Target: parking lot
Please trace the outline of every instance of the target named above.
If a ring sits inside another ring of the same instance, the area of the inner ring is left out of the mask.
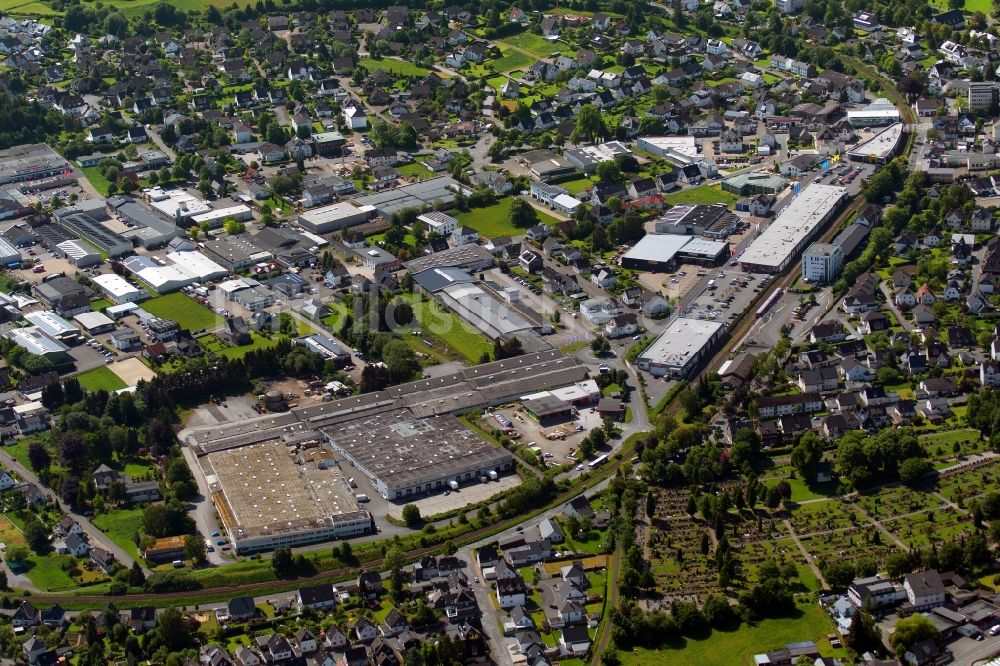
[[[698,275],[702,278],[712,275],[706,289],[689,304],[677,311],[679,315],[691,318],[714,320],[726,323],[736,319],[750,304],[761,287],[770,282],[769,276],[749,274],[738,268],[727,267],[719,270],[702,268]]]
[[[409,502],[417,506],[422,516],[427,517],[451,511],[489,499],[498,493],[512,489],[521,483],[521,479],[515,474],[508,474],[495,481],[490,481],[486,483],[476,482],[469,482],[460,486],[457,491],[448,489],[431,494],[421,499]],[[403,504],[395,503],[389,503],[388,515],[401,520]]]

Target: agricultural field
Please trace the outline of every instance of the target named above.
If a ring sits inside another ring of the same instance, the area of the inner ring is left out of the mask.
[[[127,387],[126,383],[107,367],[101,366],[81,374],[76,377],[84,389],[93,392],[104,390],[110,392]]]
[[[221,324],[221,317],[185,294],[178,292],[150,299],[142,304],[143,309],[158,317],[176,321],[180,327],[192,331],[210,328]]]
[[[481,236],[488,238],[500,236],[513,236],[523,234],[525,230],[511,225],[508,220],[511,204],[514,198],[508,197],[491,206],[457,213],[455,217],[461,225],[469,226],[479,232]],[[540,224],[553,225],[559,220],[536,209]]]

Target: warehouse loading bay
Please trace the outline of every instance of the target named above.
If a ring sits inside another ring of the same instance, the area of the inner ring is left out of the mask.
[[[572,417],[549,419],[542,426],[525,410],[521,403],[502,406],[484,414],[484,421],[489,428],[504,428],[496,417],[498,413],[508,420],[512,427],[518,445],[539,448],[547,466],[556,466],[575,463],[575,455],[581,442],[591,429],[602,426],[602,420],[592,407],[580,408]]]

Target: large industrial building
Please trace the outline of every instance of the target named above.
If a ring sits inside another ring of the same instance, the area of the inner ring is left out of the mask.
[[[0,266],[7,268],[16,268],[20,266],[21,260],[21,255],[19,250],[7,240],[0,238]]]
[[[67,162],[46,144],[24,144],[0,152],[0,184],[37,180],[61,175],[71,168]]]
[[[706,355],[725,332],[724,324],[716,321],[695,319],[681,317],[674,320],[637,359],[639,368],[657,377],[685,378],[695,369],[699,361]]]
[[[587,378],[587,368],[574,359],[552,350],[462,369],[454,374],[395,386],[387,389],[248,420],[189,430],[185,440],[199,459],[226,530],[239,553],[355,535],[365,529],[366,512],[358,512],[341,479],[334,452],[346,458],[389,500],[403,502],[456,481],[461,484],[476,483],[491,470],[501,474],[514,468],[511,454],[485,441],[461,424],[454,414],[489,405],[496,405],[527,394],[578,384]]]
[[[622,258],[622,267],[631,269],[653,271],[670,271],[680,263],[688,263],[715,267],[725,261],[729,255],[729,247],[728,243],[674,233],[647,234],[634,245]]]
[[[848,110],[847,115],[848,122],[855,127],[868,127],[885,126],[900,122],[901,117],[899,111],[891,101],[885,98],[878,98],[871,103],[862,107]]]
[[[781,272],[806,245],[820,227],[834,216],[846,197],[846,188],[822,184],[812,184],[802,190],[776,218],[747,248],[739,260],[745,270],[773,273]]]
[[[17,345],[22,347],[30,353],[38,356],[42,356],[54,362],[65,360],[69,348],[63,343],[48,336],[37,326],[23,327],[8,330],[4,335]]]
[[[355,198],[354,203],[363,208],[370,206],[387,219],[395,213],[408,208],[424,209],[448,207],[454,202],[456,194],[460,192],[467,194],[472,192],[450,176],[439,176],[388,190]]]
[[[224,448],[202,456],[200,462],[225,531],[235,550],[241,554],[362,535],[372,530],[372,520],[369,512],[360,510],[349,483],[336,465],[330,463],[320,447],[318,437],[288,443],[279,438],[239,447]]]
[[[672,234],[697,235],[715,239],[725,239],[735,232],[741,220],[722,203],[712,205],[676,205],[668,210],[655,221],[655,230],[657,234]]]

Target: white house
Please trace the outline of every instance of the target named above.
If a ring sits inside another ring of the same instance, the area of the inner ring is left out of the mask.
[[[497,585],[496,594],[499,606],[504,609],[511,609],[517,606],[523,606],[526,602],[526,586],[524,580],[519,576],[509,578],[498,579],[496,585]]]
[[[363,109],[357,106],[352,105],[345,107],[344,112],[345,121],[352,130],[367,129],[367,117]]]
[[[905,577],[903,585],[908,600],[916,611],[929,609],[943,605],[945,601],[945,589],[939,573],[932,569],[927,571],[911,574]]]

